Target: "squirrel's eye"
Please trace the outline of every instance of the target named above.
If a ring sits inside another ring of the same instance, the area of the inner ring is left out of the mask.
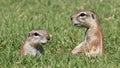
[[[82,13],[78,16],[86,16],[86,14],[84,13]]]
[[[41,36],[37,33],[34,33],[34,36]]]

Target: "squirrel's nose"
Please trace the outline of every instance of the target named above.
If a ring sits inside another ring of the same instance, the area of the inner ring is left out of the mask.
[[[72,16],[71,19],[72,20],[73,20]]]
[[[50,40],[50,37],[48,35],[47,40]]]

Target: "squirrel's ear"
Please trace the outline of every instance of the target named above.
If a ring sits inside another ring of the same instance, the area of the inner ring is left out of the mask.
[[[93,14],[91,14],[92,19],[95,19],[95,15]]]
[[[30,37],[30,33],[29,34],[28,32],[27,37]]]

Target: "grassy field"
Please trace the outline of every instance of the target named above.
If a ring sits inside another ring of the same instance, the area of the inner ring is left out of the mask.
[[[92,0],[0,0],[0,68],[120,68],[120,4],[120,0]],[[89,58],[81,54],[77,55],[72,55],[71,56],[70,51],[84,39],[85,28],[80,28],[76,27],[71,23],[70,16],[75,13],[82,9],[88,9],[93,11],[96,12],[99,17],[100,21],[105,37],[105,43],[106,53],[105,55],[101,57]],[[45,50],[45,55],[41,56],[34,56],[36,57],[30,56],[20,57],[18,52],[19,52],[20,47],[23,43],[26,37],[26,33],[27,33],[33,29],[45,29],[49,33],[51,37],[51,41],[47,44],[43,46]]]

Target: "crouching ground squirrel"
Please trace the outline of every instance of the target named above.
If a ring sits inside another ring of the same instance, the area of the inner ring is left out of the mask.
[[[91,56],[102,55],[105,53],[104,40],[103,33],[100,25],[99,22],[97,15],[93,12],[89,10],[84,10],[82,11],[81,11],[71,16],[71,19],[75,26],[79,26],[87,28],[84,41],[74,48],[71,53],[74,54],[83,53],[89,57]]]
[[[45,30],[33,30],[29,32],[27,36],[27,38],[22,46],[21,45],[20,54],[21,56],[29,54],[30,55],[36,56],[34,55],[38,54],[44,54],[44,50],[42,46],[43,44],[47,43],[50,39],[49,35],[48,34]]]

